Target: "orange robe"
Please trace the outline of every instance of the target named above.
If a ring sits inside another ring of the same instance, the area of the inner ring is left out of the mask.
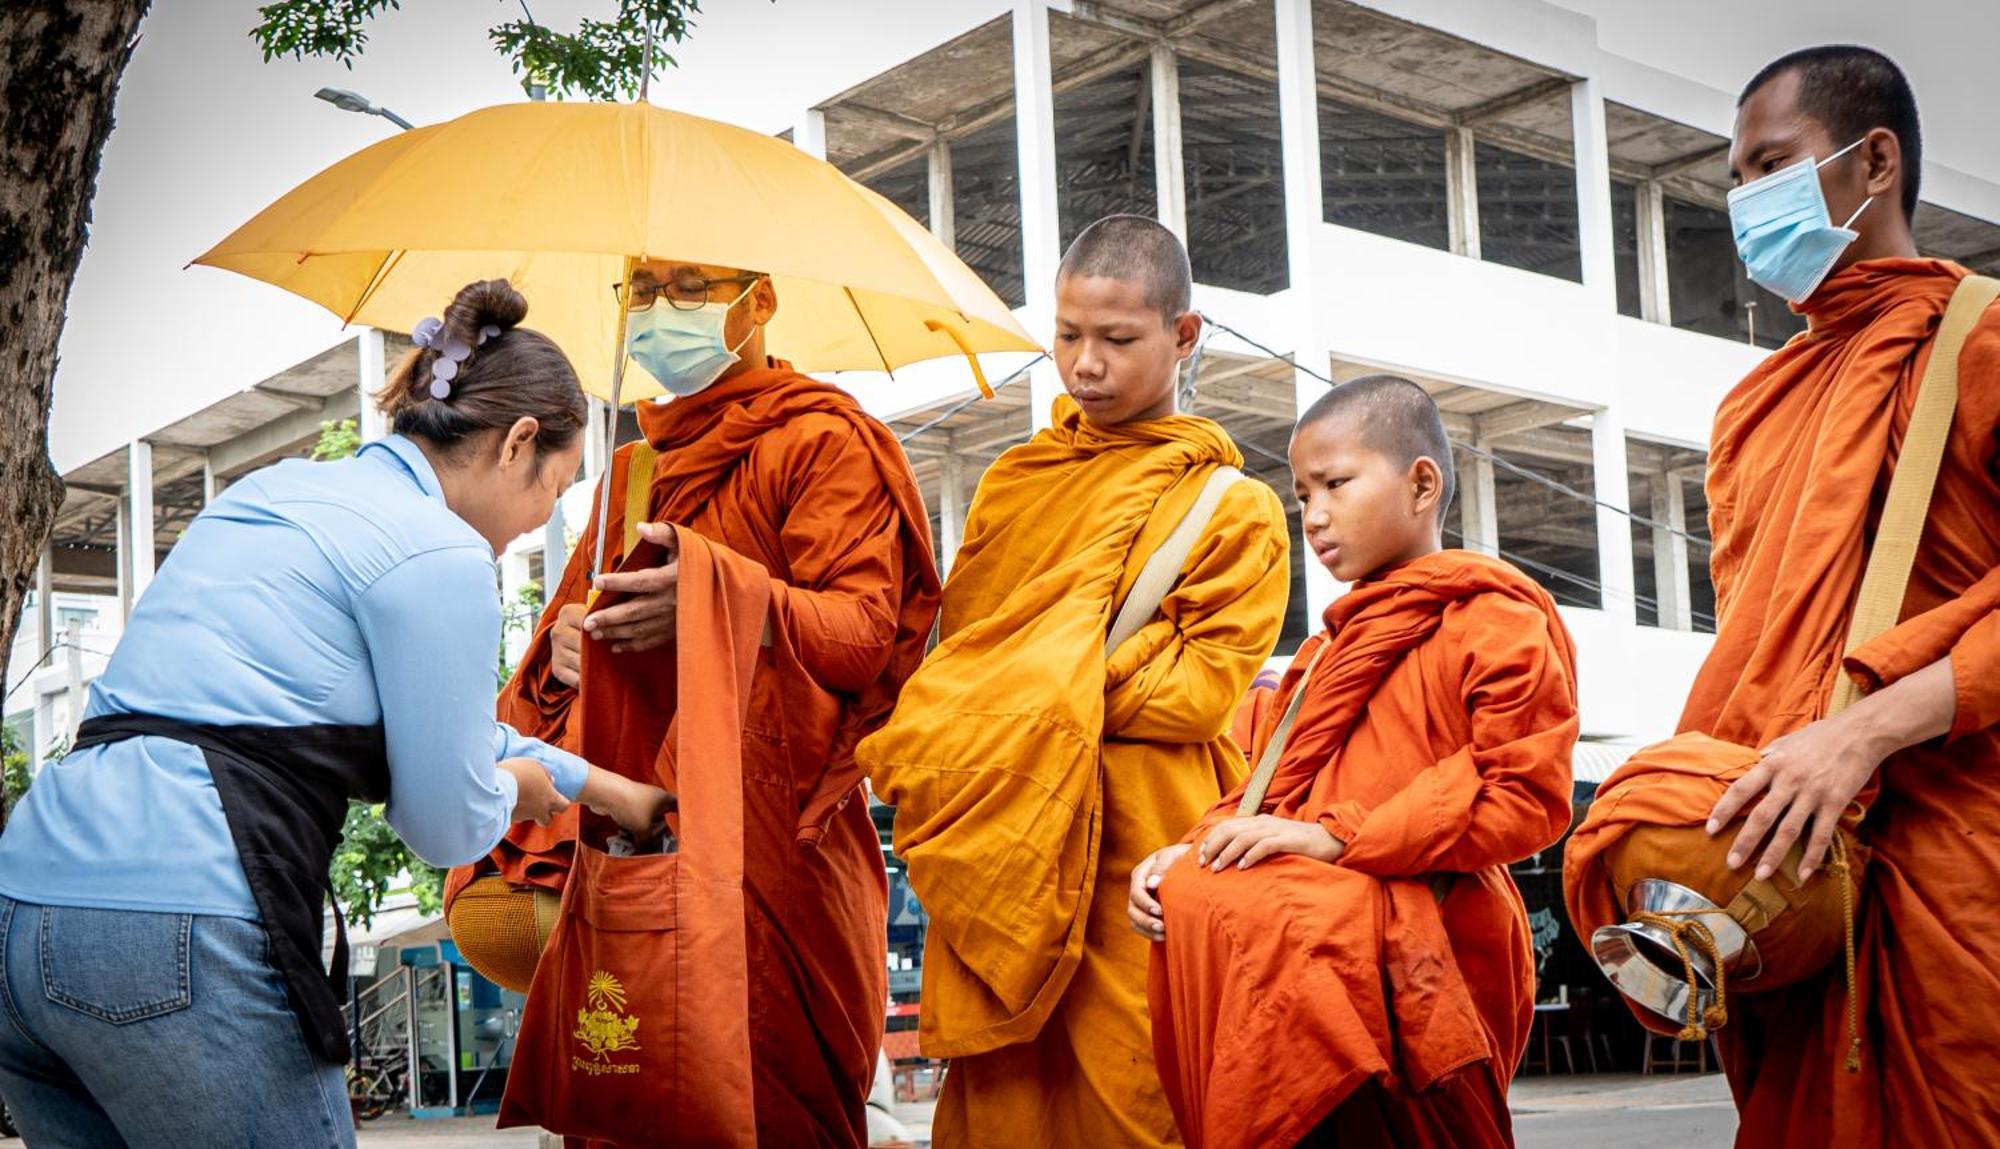
[[[1320,824],[1348,845],[1336,864],[1285,854],[1243,870],[1209,871],[1189,852],[1167,872],[1159,891],[1167,935],[1153,950],[1150,992],[1156,1058],[1183,1133],[1199,1149],[1282,1147],[1306,1141],[1343,1146],[1505,1146],[1513,1143],[1504,1092],[1526,1042],[1533,1011],[1534,959],[1524,905],[1506,866],[1550,845],[1568,828],[1571,788],[1570,755],[1579,730],[1573,644],[1547,593],[1502,561],[1453,549],[1421,558],[1357,586],[1326,612],[1327,631],[1301,648],[1279,692],[1287,705],[1314,654],[1324,648],[1262,812]],[[1240,787],[1183,839],[1197,844],[1215,824],[1236,816]]]
[[[890,713],[898,687],[919,662],[939,601],[927,519],[908,461],[891,434],[844,392],[775,364],[721,381],[696,396],[637,408],[642,432],[661,453],[653,478],[649,518],[683,525],[763,566],[772,578],[771,645],[760,651],[744,730],[745,872],[752,1070],[759,1142],[771,1146],[860,1146],[866,1143],[865,1102],[884,1028],[886,1004],[886,876],[852,747]],[[595,538],[595,515],[575,549],[526,656],[500,698],[499,715],[527,734],[565,743],[575,694],[551,674],[549,631],[562,605],[585,601]],[[559,890],[567,873],[576,825],[572,814],[546,829],[522,823],[487,863],[515,883]],[[623,538],[623,497],[612,502],[607,532],[613,541]],[[623,492],[629,447],[614,459],[614,492]],[[648,762],[599,765],[644,770]]]
[[[1107,660],[1103,647],[1116,604],[1219,464],[1241,465],[1239,452],[1214,422],[1179,416],[1108,428],[1091,425],[1067,397],[1057,398],[1055,426],[1003,455],[983,476],[946,592],[940,644],[907,686],[892,721],[859,750],[881,797],[896,806],[896,845],[930,921],[923,973],[920,1043],[928,1056],[953,1058],[932,1130],[939,1149],[967,1146],[1158,1146],[1178,1141],[1152,1061],[1145,1003],[1146,943],[1125,924],[1125,888],[1133,865],[1183,829],[1245,775],[1242,753],[1225,736],[1237,701],[1278,638],[1290,580],[1285,519],[1274,491],[1251,479],[1228,490],[1155,618]]]
[[[1737,1145],[2000,1146],[2000,917],[1990,908],[2000,875],[2000,701],[2000,312],[1989,309],[1961,352],[1959,403],[1898,625],[1847,660],[1847,670],[1872,689],[1949,657],[1957,689],[1957,716],[1947,737],[1892,755],[1876,774],[1877,793],[1859,838],[1870,851],[1857,920],[1857,985],[1863,1046],[1860,1072],[1842,1072],[1847,1047],[1842,969],[1774,995],[1730,994],[1728,1025],[1717,1032],[1741,1116]],[[1822,716],[1831,690],[1864,562],[1939,320],[1963,269],[1938,260],[1865,261],[1834,276],[1801,308],[1810,328],[1760,364],[1726,399],[1718,412],[1708,479],[1719,635],[1688,700],[1681,727],[1757,748]],[[1704,821],[1707,810],[1690,810],[1688,824]]]

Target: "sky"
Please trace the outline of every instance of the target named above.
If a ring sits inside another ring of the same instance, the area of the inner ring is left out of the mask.
[[[519,14],[519,0],[413,0],[373,21],[366,51],[350,70],[330,61],[263,61],[247,33],[256,21],[256,0],[156,0],[122,84],[93,207],[91,238],[75,285],[60,353],[50,451],[66,471],[346,339],[333,316],[274,287],[187,263],[274,199],[327,165],[397,130],[382,118],[346,113],[311,97],[322,85],[353,89],[421,125],[522,96],[508,63],[486,41],[485,29]],[[1610,52],[1732,92],[1766,60],[1800,45],[1846,39],[1883,47],[1909,70],[1924,110],[1930,159],[2000,183],[2000,141],[1978,78],[1990,71],[1991,45],[2000,42],[2000,5],[1983,0],[1905,0],[1898,4],[1835,0],[1556,0],[1598,21],[1600,44]],[[672,49],[679,64],[652,85],[655,103],[776,133],[803,109],[1010,9],[1009,0],[707,0],[691,40]],[[609,17],[615,0],[531,0],[538,21],[566,30],[581,16]],[[476,191],[441,187],[440,195],[476,195]]]

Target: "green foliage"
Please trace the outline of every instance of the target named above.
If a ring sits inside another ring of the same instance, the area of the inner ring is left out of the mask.
[[[693,27],[693,17],[700,13],[700,0],[619,0],[613,20],[583,19],[574,33],[560,33],[528,19],[509,21],[489,28],[488,37],[528,86],[544,86],[555,96],[578,95],[597,100],[629,98],[639,90],[645,70],[647,31],[652,32],[654,67],[676,65],[665,44],[684,42]],[[330,57],[349,67],[366,47],[366,23],[385,9],[400,7],[399,0],[282,0],[259,7],[260,23],[250,32],[267,61],[283,56],[295,59]]]
[[[699,0],[620,0],[618,15],[612,22],[583,19],[576,34],[565,35],[528,21],[513,21],[491,29],[488,36],[496,47],[530,83],[544,84],[555,95],[581,94],[591,99],[608,101],[631,96],[639,90],[645,66],[647,28],[652,29],[654,66],[677,66],[675,59],[664,51],[665,42],[684,42],[693,27],[691,17],[699,12]]]
[[[538,622],[544,606],[544,588],[541,582],[529,579],[518,589],[515,603],[503,611],[503,631],[497,673],[499,685],[502,689],[512,676],[514,668],[507,661],[507,643],[513,635],[526,633],[531,635]]]
[[[325,421],[321,423],[320,434],[312,450],[311,459],[321,462],[349,458],[357,453],[362,443],[356,421],[349,419],[336,421]]]
[[[354,58],[360,55],[367,43],[365,24],[382,10],[400,8],[400,0],[282,0],[258,7],[261,22],[251,33],[267,62],[282,55],[297,59],[330,56],[351,69]]]
[[[13,728],[0,725],[0,776],[4,776],[4,804],[0,806],[0,825],[4,825],[6,817],[10,816],[17,803],[26,792],[32,780],[30,749],[21,743]]]
[[[382,807],[351,803],[330,869],[331,889],[353,925],[366,927],[385,900],[401,888],[393,884],[407,871],[410,881],[408,888],[425,914],[440,912],[443,872],[422,861],[401,841],[382,816]]]

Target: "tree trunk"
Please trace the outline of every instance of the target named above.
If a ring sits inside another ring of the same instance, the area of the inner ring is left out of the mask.
[[[104,144],[111,129],[115,90],[136,42],[136,31],[149,0],[7,0],[0,8],[0,684],[5,682],[6,664],[28,592],[65,488],[47,455],[47,432],[58,346],[72,281],[85,245],[89,209]]]

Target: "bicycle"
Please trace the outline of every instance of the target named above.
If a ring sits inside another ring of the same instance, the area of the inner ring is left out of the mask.
[[[399,1048],[383,1056],[363,1052],[346,1071],[351,1109],[357,1122],[373,1120],[398,1107],[407,1095],[408,1051]]]

